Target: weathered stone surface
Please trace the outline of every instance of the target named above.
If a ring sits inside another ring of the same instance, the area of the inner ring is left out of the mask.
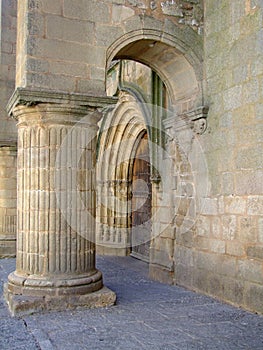
[[[261,218],[259,219],[258,220],[258,239],[260,243],[263,243],[263,219]]]
[[[16,241],[17,219],[16,211],[17,205],[17,174],[16,163],[17,153],[16,146],[11,147],[0,147],[0,166],[1,170],[0,187],[0,257],[11,257],[15,256],[16,252]]]
[[[105,4],[105,3],[92,0],[88,2],[84,0],[80,0],[77,4],[73,4],[70,0],[65,0],[64,3],[63,9],[65,17],[72,18],[80,20],[84,20],[100,22],[104,23],[109,21],[110,16],[109,11],[109,5]]]
[[[223,294],[223,298],[228,300],[231,302],[236,305],[240,305],[244,304],[244,295],[246,294],[244,281],[240,281],[236,279],[232,278],[223,278],[223,283],[224,287]]]
[[[4,294],[10,310],[11,314],[19,317],[32,314],[38,312],[50,311],[59,310],[82,308],[90,308],[109,307],[114,305],[116,301],[116,294],[110,290],[106,286],[97,291],[86,294],[65,296],[67,295],[50,296],[46,296],[42,297],[21,295],[12,294],[8,292],[8,287],[6,284]]]
[[[263,260],[263,247],[261,246],[251,246],[247,247],[247,255],[249,258],[253,258]]]
[[[262,284],[263,278],[263,272],[260,264],[256,261],[252,259],[248,259],[250,260],[240,260],[238,263],[238,274],[241,279],[245,281],[253,282],[257,283]]]
[[[225,210],[230,214],[239,214],[244,215],[246,212],[246,201],[244,198],[236,197],[226,197],[225,200]]]
[[[94,22],[81,21],[77,20],[72,20],[65,18],[60,17],[62,16],[48,16],[46,20],[46,34],[48,38],[63,40],[64,41],[77,42],[85,44],[85,43],[89,42],[89,44],[94,44],[94,34],[93,36],[94,28]]]
[[[240,241],[235,240],[234,241],[230,241],[226,242],[226,253],[232,256],[237,256],[244,257],[245,255],[245,248],[244,244],[239,242]]]
[[[249,308],[256,310],[260,313],[263,313],[263,307],[262,303],[263,293],[263,289],[261,284],[257,284],[249,283],[246,289],[245,298],[245,305],[249,306]]]
[[[211,251],[217,253],[221,254],[225,254],[226,250],[226,242],[225,242],[221,240],[220,240],[212,239],[214,240],[210,240],[210,247]]]
[[[248,214],[251,215],[261,215],[263,210],[263,196],[252,196],[248,198]]]
[[[218,213],[218,203],[217,199],[211,198],[205,198],[203,199],[201,198],[200,208],[201,214],[206,215],[217,215]]]
[[[239,225],[238,232],[238,237],[241,242],[253,243],[257,242],[257,232],[256,219],[252,217],[243,216],[238,218]]]
[[[247,170],[239,171],[235,176],[235,181],[236,187],[235,191],[237,195],[258,195],[256,194],[262,195],[263,183],[263,171],[259,169],[257,170],[251,170],[245,171]],[[233,189],[232,192],[233,194]]]
[[[1,120],[0,139],[0,145],[7,146],[15,145],[17,136],[17,132],[14,120],[9,119],[5,107],[15,87],[16,55],[16,50],[17,8],[17,1],[2,1],[0,17],[1,15],[1,42],[0,49],[1,53],[0,76],[0,116]]]
[[[149,269],[149,277],[154,280],[161,282],[161,283],[172,284],[174,283],[174,272],[169,270],[163,266],[160,265],[150,264]]]
[[[224,239],[227,240],[233,240],[236,238],[237,232],[237,220],[236,216],[232,215],[224,215],[222,219],[223,230],[222,233]]]
[[[114,23],[119,23],[125,21],[129,18],[133,16],[135,13],[136,12],[132,9],[128,7],[122,6],[117,5],[119,4],[113,4],[112,13],[112,19]]]

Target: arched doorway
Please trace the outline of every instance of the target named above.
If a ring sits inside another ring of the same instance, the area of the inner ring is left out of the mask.
[[[139,143],[146,131],[146,127],[142,113],[135,98],[128,92],[121,92],[119,99],[119,103],[114,111],[106,116],[100,128],[97,161],[97,241],[97,250],[98,254],[125,256],[130,255],[132,243],[131,241],[132,221],[132,189],[134,161]]]
[[[140,136],[135,153],[132,169],[132,207],[131,222],[132,226],[131,231],[131,256],[138,258],[147,262],[149,261],[151,234],[151,217],[152,199],[151,172],[148,138],[147,132],[145,130]]]
[[[116,85],[112,79],[109,95],[118,97],[118,102],[112,114],[104,117],[105,127],[101,128],[101,155],[107,149],[112,149],[111,156],[103,163],[111,166],[100,166],[102,188],[98,192],[98,196],[107,199],[107,209],[102,205],[98,212],[97,218],[99,225],[97,232],[97,252],[116,255],[132,255],[149,261],[150,276],[172,284],[174,276],[175,256],[175,240],[178,236],[179,230],[190,222],[195,212],[190,206],[190,199],[184,198],[178,185],[179,181],[194,183],[187,165],[187,156],[192,144],[192,129],[195,121],[203,117],[201,104],[202,90],[202,74],[194,64],[195,58],[182,53],[173,42],[164,37],[161,41],[142,37],[138,34],[138,38],[124,36],[120,42],[115,42],[108,50],[108,72],[113,71],[112,67],[118,62],[130,61],[148,68],[150,72],[150,79],[141,78],[136,81],[132,79],[133,73],[132,69],[127,69],[127,81],[123,81],[122,69],[116,74],[112,73],[112,77],[118,77]],[[144,205],[139,203],[148,203],[143,193],[137,195],[137,191],[134,180],[147,175],[136,173],[136,168],[141,166],[135,162],[131,177],[128,173],[126,161],[137,152],[145,153],[138,144],[135,152],[136,138],[147,128],[150,148],[151,174],[151,209],[146,211]],[[127,204],[126,208],[128,215],[120,218],[115,215],[125,202],[125,197]],[[112,167],[116,168],[117,160],[121,165],[118,172],[108,172]],[[150,89],[144,89],[141,95],[141,89],[147,81],[150,81]],[[105,178],[106,171],[111,176],[110,181]],[[121,221],[126,223],[126,233],[124,227],[119,225]],[[119,139],[117,148],[112,146]],[[117,200],[124,194],[122,202]],[[145,238],[150,233],[151,240]],[[146,225],[145,234],[141,233]],[[116,242],[116,236],[121,238]],[[131,144],[133,148],[132,153],[130,149]],[[151,241],[151,250],[148,248]],[[196,76],[196,71],[201,74]],[[177,228],[177,237],[175,233]]]
[[[164,84],[154,71],[148,67],[138,62],[126,60],[113,62],[111,70],[108,74],[107,91],[110,95],[118,96],[118,102],[115,108],[106,114],[101,122],[98,140],[97,159],[97,254],[125,256],[130,255],[149,263],[152,226],[152,180],[157,173],[155,167],[157,160],[152,160],[153,148],[158,146],[159,134],[162,130],[160,114],[158,108],[162,109],[166,96]],[[152,142],[153,138],[156,143]]]

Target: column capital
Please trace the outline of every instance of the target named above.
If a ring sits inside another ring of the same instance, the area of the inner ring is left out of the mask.
[[[102,111],[95,107],[90,107],[88,108],[84,106],[67,104],[45,103],[39,103],[34,105],[24,105],[20,104],[13,108],[12,115],[18,122],[17,125],[18,127],[33,126],[38,125],[42,127],[47,126],[57,126],[55,125],[70,127],[75,126],[92,128],[93,127],[97,128],[97,122],[101,119],[102,115]]]
[[[18,87],[14,92],[9,101],[6,108],[8,113],[11,117],[15,117],[14,112],[17,106],[22,105],[26,106],[30,106],[42,104],[48,104],[63,105],[79,107],[86,108],[87,110],[95,108],[103,110],[104,108],[112,106],[117,103],[117,98],[104,96],[94,96],[82,94],[61,92],[41,89],[41,90],[25,88]]]

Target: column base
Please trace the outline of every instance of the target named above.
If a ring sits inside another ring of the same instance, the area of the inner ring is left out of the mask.
[[[6,301],[13,316],[23,316],[38,312],[55,310],[60,311],[68,309],[72,309],[81,307],[94,308],[110,306],[114,305],[116,301],[116,296],[114,292],[103,286],[101,273],[98,271],[89,276],[80,276],[70,279],[53,279],[55,280],[35,278],[32,276],[27,278],[20,276],[14,272],[9,275],[9,282],[4,285],[4,296]]]
[[[61,311],[69,309],[84,308],[96,308],[113,306],[116,301],[116,294],[105,286],[98,291],[90,293],[83,295],[79,295],[55,296],[53,297],[49,296],[39,297],[19,295],[14,295],[8,292],[8,286],[9,285],[5,284],[4,289],[4,296],[8,304],[12,316],[17,316],[19,317],[35,313],[47,311]]]

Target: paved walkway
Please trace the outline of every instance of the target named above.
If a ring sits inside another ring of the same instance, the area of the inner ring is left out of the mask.
[[[29,350],[38,349],[46,350],[55,349],[67,350],[98,349],[112,350],[121,349],[149,349],[154,350],[183,349],[234,350],[240,349],[257,350],[263,350],[263,316],[255,315],[219,302],[211,298],[191,292],[179,287],[165,285],[157,282],[151,281],[147,278],[147,265],[133,258],[99,257],[97,265],[104,273],[105,284],[117,293],[118,299],[116,307],[101,309],[84,309],[72,311],[54,312],[29,316],[20,319],[11,317],[2,298],[0,300],[0,350],[23,349]],[[6,279],[8,274],[15,269],[15,259],[2,259],[0,263],[0,276],[1,286]]]

